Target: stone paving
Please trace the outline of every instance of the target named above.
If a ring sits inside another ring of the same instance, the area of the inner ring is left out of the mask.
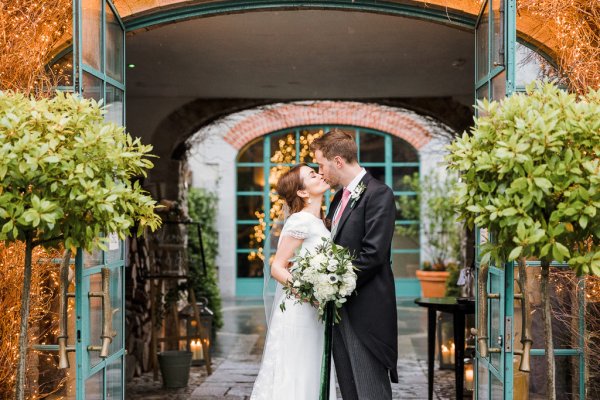
[[[213,358],[213,374],[207,378],[204,367],[192,367],[188,388],[166,390],[162,388],[160,381],[154,382],[151,374],[146,374],[141,377],[137,377],[127,385],[127,399],[136,400],[184,400],[248,400],[259,368],[265,337],[264,315],[261,300],[232,300],[224,303],[224,313],[225,325],[218,335]],[[427,399],[426,328],[426,311],[413,306],[411,301],[398,301],[399,353],[398,369],[401,383],[392,385],[393,399]],[[435,370],[435,399],[441,400],[454,398],[454,376],[452,371]]]

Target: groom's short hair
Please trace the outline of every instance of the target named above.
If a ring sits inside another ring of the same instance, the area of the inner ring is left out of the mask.
[[[348,163],[355,163],[358,161],[357,154],[358,149],[354,138],[352,134],[337,128],[335,128],[313,141],[310,147],[312,151],[320,150],[325,158],[331,161],[334,157],[339,156],[343,158]]]

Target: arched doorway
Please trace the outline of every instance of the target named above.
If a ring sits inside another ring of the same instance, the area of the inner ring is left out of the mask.
[[[340,128],[354,134],[359,151],[359,162],[376,178],[391,187],[397,200],[407,197],[415,197],[416,193],[406,184],[405,177],[418,176],[420,170],[419,151],[405,140],[381,131],[353,126],[330,125],[326,126],[303,126],[272,132],[249,143],[238,153],[236,165],[237,186],[236,191],[236,295],[241,296],[260,296],[262,292],[263,262],[274,254],[275,250],[265,240],[269,233],[273,220],[280,218],[282,213],[281,201],[273,189],[278,176],[295,164],[305,162],[313,166],[309,146],[312,141],[332,128]],[[419,232],[419,220],[413,215],[404,215],[398,210],[395,222],[397,226],[413,226],[411,235],[395,235],[392,245],[392,266],[396,280],[397,296],[419,296],[420,290],[414,273],[419,267],[421,250]],[[329,205],[333,191],[326,198],[325,210]]]

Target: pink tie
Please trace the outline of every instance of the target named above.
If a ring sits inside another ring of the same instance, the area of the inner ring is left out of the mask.
[[[337,225],[341,217],[350,197],[351,192],[346,188],[344,188],[343,191],[342,200],[341,205],[337,214],[333,223]]]

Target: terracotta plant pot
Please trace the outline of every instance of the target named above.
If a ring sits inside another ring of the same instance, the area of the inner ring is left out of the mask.
[[[422,297],[428,298],[429,297],[444,297],[445,293],[446,280],[448,279],[449,275],[449,271],[429,271],[417,270],[416,275],[420,282],[422,291]]]

